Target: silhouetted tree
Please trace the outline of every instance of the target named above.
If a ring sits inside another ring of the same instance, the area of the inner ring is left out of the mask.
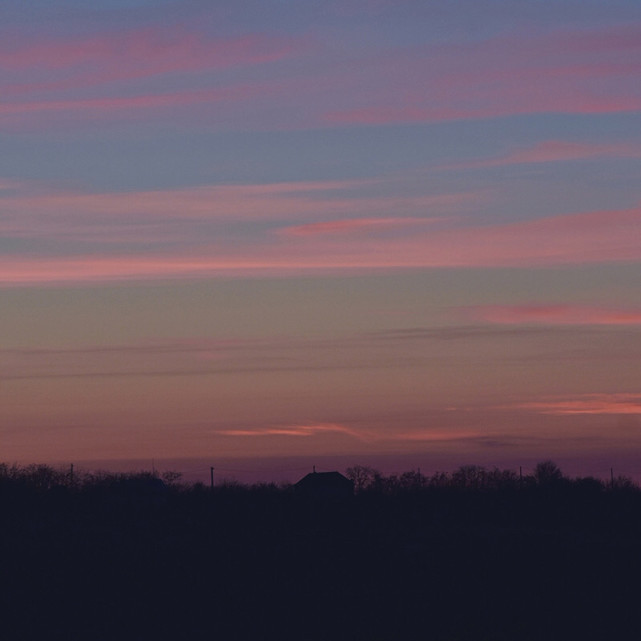
[[[463,465],[452,474],[452,482],[454,486],[469,489],[479,489],[485,485],[486,471],[482,466],[474,465]]]
[[[485,476],[484,481],[487,488],[496,490],[514,488],[518,486],[519,482],[519,475],[512,470],[502,470],[496,467],[491,470],[485,472]]]
[[[611,484],[611,489],[621,491],[630,491],[634,492],[639,490],[639,486],[629,477],[620,475],[614,478]]]
[[[358,493],[368,489],[371,489],[377,478],[381,479],[381,473],[376,469],[366,466],[356,465],[346,469],[345,476],[354,483],[354,489],[355,493]]]
[[[546,460],[538,463],[535,468],[534,473],[534,477],[538,485],[543,486],[548,486],[557,483],[563,479],[563,475],[557,464],[550,460]]]
[[[449,487],[451,483],[450,475],[446,472],[435,472],[429,479],[428,483],[430,487],[435,488],[440,488]]]
[[[427,483],[426,477],[422,475],[420,471],[412,471],[405,472],[398,478],[399,489],[406,491],[416,491],[425,487]]]
[[[161,476],[162,480],[168,485],[175,486],[179,484],[182,477],[182,473],[175,471],[164,471]]]
[[[597,494],[604,490],[604,485],[602,481],[593,477],[580,477],[573,480],[572,484],[574,488],[578,490],[583,494]]]

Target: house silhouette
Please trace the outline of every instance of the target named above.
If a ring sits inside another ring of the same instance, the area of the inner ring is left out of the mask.
[[[314,472],[308,474],[300,480],[294,486],[295,492],[300,495],[314,498],[333,499],[339,499],[353,496],[354,492],[354,485],[352,481],[337,471],[325,472]]]

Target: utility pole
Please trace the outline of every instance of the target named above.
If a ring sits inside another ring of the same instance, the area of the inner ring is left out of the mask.
[[[214,468],[212,465],[210,468],[210,487],[213,491],[214,485]]]

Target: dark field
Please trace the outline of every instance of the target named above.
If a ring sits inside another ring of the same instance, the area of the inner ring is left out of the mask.
[[[74,479],[46,467],[4,468],[0,477],[2,574],[1,627],[8,639],[207,639],[388,640],[395,639],[472,640],[639,639],[641,631],[641,490],[624,478],[607,485],[593,479],[566,479],[553,468],[537,468],[538,475],[521,479],[512,473],[467,467],[451,475],[383,477],[363,468],[351,469],[359,490],[352,498],[302,496],[290,487],[228,485],[211,489],[201,485],[183,486],[168,476],[165,483],[149,474],[88,476]]]

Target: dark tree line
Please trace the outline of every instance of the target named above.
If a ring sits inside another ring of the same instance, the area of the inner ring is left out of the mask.
[[[566,478],[554,463],[544,462],[522,479],[515,472],[466,466],[451,473],[424,475],[417,471],[388,476],[358,465],[348,471],[358,490],[350,500],[317,500],[299,496],[290,486],[222,484],[212,489],[202,483],[184,484],[177,474],[82,474],[40,466],[0,466],[0,573],[0,625],[10,639],[279,639],[350,641],[424,639],[437,641],[494,640],[636,639],[641,628],[641,490],[626,478],[608,484],[592,478]]]
[[[395,495],[400,493],[440,488],[475,490],[499,490],[545,488],[549,489],[576,488],[591,488],[595,491],[613,490],[638,491],[639,487],[631,478],[620,475],[606,482],[594,477],[578,477],[574,479],[564,476],[560,468],[551,459],[538,463],[531,474],[524,475],[508,469],[488,468],[476,465],[465,465],[450,473],[440,471],[426,476],[418,470],[385,476],[379,471],[372,467],[357,465],[347,468],[346,476],[352,480],[357,493],[370,492]]]
[[[637,492],[641,491],[638,484],[628,477],[619,475],[607,481],[588,476],[572,478],[565,476],[557,465],[551,459],[537,463],[531,474],[522,475],[510,469],[488,468],[476,465],[464,465],[452,472],[437,472],[427,475],[413,469],[400,474],[385,475],[378,470],[369,466],[355,465],[346,469],[344,474],[353,482],[356,494],[367,493],[390,495],[436,489],[497,491],[502,490],[542,488],[561,490],[571,488],[598,491],[614,491]],[[182,474],[175,471],[151,472],[147,471],[118,473],[104,471],[92,472],[74,472],[73,466],[66,468],[37,464],[23,466],[0,463],[0,489],[5,492],[16,491],[38,492],[63,489],[81,491],[129,491],[135,494],[136,490],[164,489],[176,492],[202,491],[208,488],[201,482],[189,484],[182,481]],[[292,486],[288,483],[262,483],[247,485],[234,481],[224,481],[216,486],[216,491],[257,492],[291,491]]]

